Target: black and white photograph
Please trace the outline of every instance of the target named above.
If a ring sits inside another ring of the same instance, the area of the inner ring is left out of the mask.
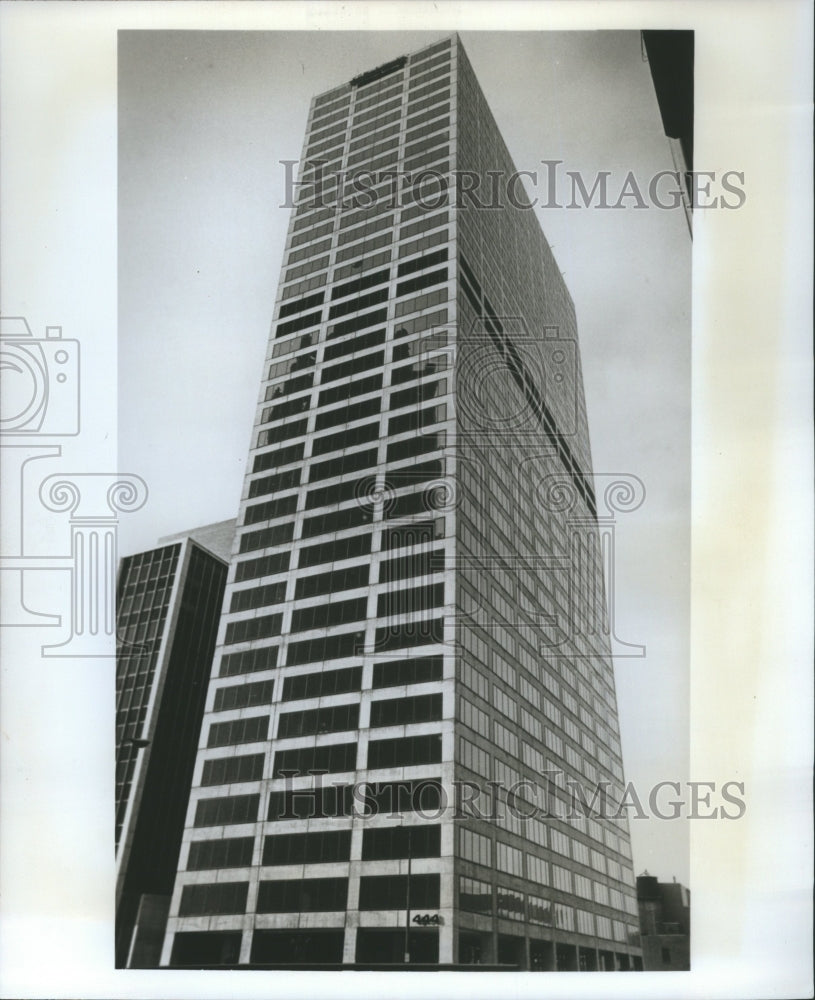
[[[154,996],[399,994],[540,995],[553,989],[576,996],[799,995],[810,953],[811,791],[788,784],[812,731],[801,716],[772,766],[766,749],[793,684],[812,703],[797,601],[812,590],[811,568],[789,569],[794,600],[783,606],[746,534],[780,554],[789,541],[762,520],[761,468],[812,432],[801,417],[804,365],[766,369],[774,391],[752,411],[756,359],[731,351],[777,304],[788,312],[763,349],[776,367],[797,357],[811,249],[787,206],[783,224],[801,240],[796,260],[757,261],[746,238],[721,245],[723,231],[766,227],[769,183],[730,103],[746,60],[724,44],[720,16],[698,17],[686,3],[610,4],[617,16],[593,19],[583,4],[507,4],[507,21],[474,5],[327,4],[143,4],[117,17],[101,2],[98,37],[59,3],[30,22],[5,15],[22,42],[62,23],[66,60],[64,106],[89,109],[50,134],[75,201],[43,200],[28,230],[65,229],[51,250],[31,244],[57,306],[35,301],[18,265],[6,269],[2,304],[3,612],[4,685],[18,711],[45,691],[40,709],[57,721],[37,754],[12,741],[2,777],[15,822],[3,856],[5,952],[18,951],[2,995],[38,996],[31,935],[50,934],[76,995]],[[20,908],[16,865],[47,788],[60,789],[62,891],[40,870],[42,908]],[[798,96],[807,59],[791,42],[811,14],[790,2],[783,23],[791,70],[773,93]],[[15,56],[7,77],[23,81],[57,124],[56,70],[30,77]],[[799,859],[785,892],[768,897],[756,852],[770,841],[782,866]],[[4,194],[45,184],[54,166],[38,159],[27,172],[9,155]],[[781,694],[762,632],[774,619],[788,622]],[[811,507],[811,485],[797,449],[788,497],[791,516]],[[76,291],[51,271],[68,254],[95,334],[83,335]],[[795,114],[765,127],[809,152]],[[100,156],[95,194],[72,137]],[[69,238],[84,227],[104,235],[85,257]],[[105,36],[105,61],[82,60],[82,44]],[[10,136],[33,142],[14,102]],[[744,118],[759,116],[758,84],[750,83]],[[797,518],[798,562],[812,540]],[[793,188],[802,178],[775,143]],[[79,949],[59,929],[86,927]],[[796,799],[785,820],[768,803]],[[755,283],[769,264],[766,298]]]
[[[183,534],[127,556],[119,575],[117,694],[117,965],[135,967],[425,967],[560,971],[685,970],[689,969],[688,780],[689,395],[693,114],[693,31],[486,34],[121,32],[119,39],[119,460],[147,475],[155,513]],[[479,80],[478,65],[518,151],[514,158]],[[720,789],[737,815],[743,785]],[[737,205],[739,178],[721,177]],[[156,356],[175,359],[158,375]]]

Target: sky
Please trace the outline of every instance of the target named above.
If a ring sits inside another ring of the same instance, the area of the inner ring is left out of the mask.
[[[310,98],[371,67],[444,37],[439,32],[141,32],[119,33],[119,253],[118,440],[119,470],[143,476],[151,493],[146,507],[119,522],[120,555],[152,547],[162,535],[232,517],[237,512],[289,216],[282,163],[300,157]],[[539,218],[575,303],[595,473],[630,473],[644,482],[646,498],[639,510],[619,516],[616,528],[616,620],[619,639],[647,647],[645,657],[614,658],[625,772],[643,798],[656,782],[688,780],[691,243],[683,212],[648,209],[538,208]],[[674,168],[638,32],[461,32],[462,41],[517,168],[541,172],[541,160],[561,160],[561,171],[579,171],[590,186],[598,171],[608,171],[613,201],[630,170],[644,188],[653,175]],[[631,819],[635,871],[689,883],[687,822]],[[563,203],[570,199],[564,175]]]

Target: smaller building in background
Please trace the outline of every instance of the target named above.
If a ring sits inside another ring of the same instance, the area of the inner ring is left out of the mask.
[[[675,169],[683,179],[683,205],[689,229],[692,236],[692,215],[694,194],[692,178],[693,165],[694,109],[694,32],[690,30],[647,30],[642,32],[643,49],[649,65],[665,133],[668,138]]]
[[[690,971],[690,892],[686,887],[674,881],[670,883],[659,882],[656,878],[646,873],[637,877],[637,893],[644,971]]]
[[[120,564],[117,593],[116,761],[116,967],[157,967],[172,890],[224,591],[235,522],[226,521],[160,540],[160,547],[124,558]]]

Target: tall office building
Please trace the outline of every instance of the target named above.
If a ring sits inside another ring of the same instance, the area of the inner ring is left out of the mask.
[[[158,548],[126,557],[121,561],[117,589],[116,776],[116,967],[157,966],[176,868],[220,614],[235,526],[234,519],[163,540]]]
[[[162,962],[174,966],[317,964],[509,965],[535,969],[611,969],[639,967],[636,895],[625,819],[570,814],[571,783],[622,785],[622,772],[590,454],[573,305],[459,40],[455,36],[365,73],[312,102],[256,420]]]

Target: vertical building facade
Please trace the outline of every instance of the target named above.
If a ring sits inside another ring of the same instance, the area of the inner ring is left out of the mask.
[[[116,775],[116,967],[157,966],[178,858],[188,797],[227,573],[226,557],[231,549],[234,520],[180,537],[177,541],[121,560],[117,589]]]
[[[636,879],[644,970],[649,971],[690,971],[690,891],[678,882],[664,883],[646,873]]]
[[[364,965],[498,965],[536,969],[615,969],[639,966],[636,899],[626,819],[574,808],[574,785],[620,787],[623,780],[591,462],[573,305],[458,38],[453,37],[369,71],[312,102],[257,414],[162,958],[165,966]]]

